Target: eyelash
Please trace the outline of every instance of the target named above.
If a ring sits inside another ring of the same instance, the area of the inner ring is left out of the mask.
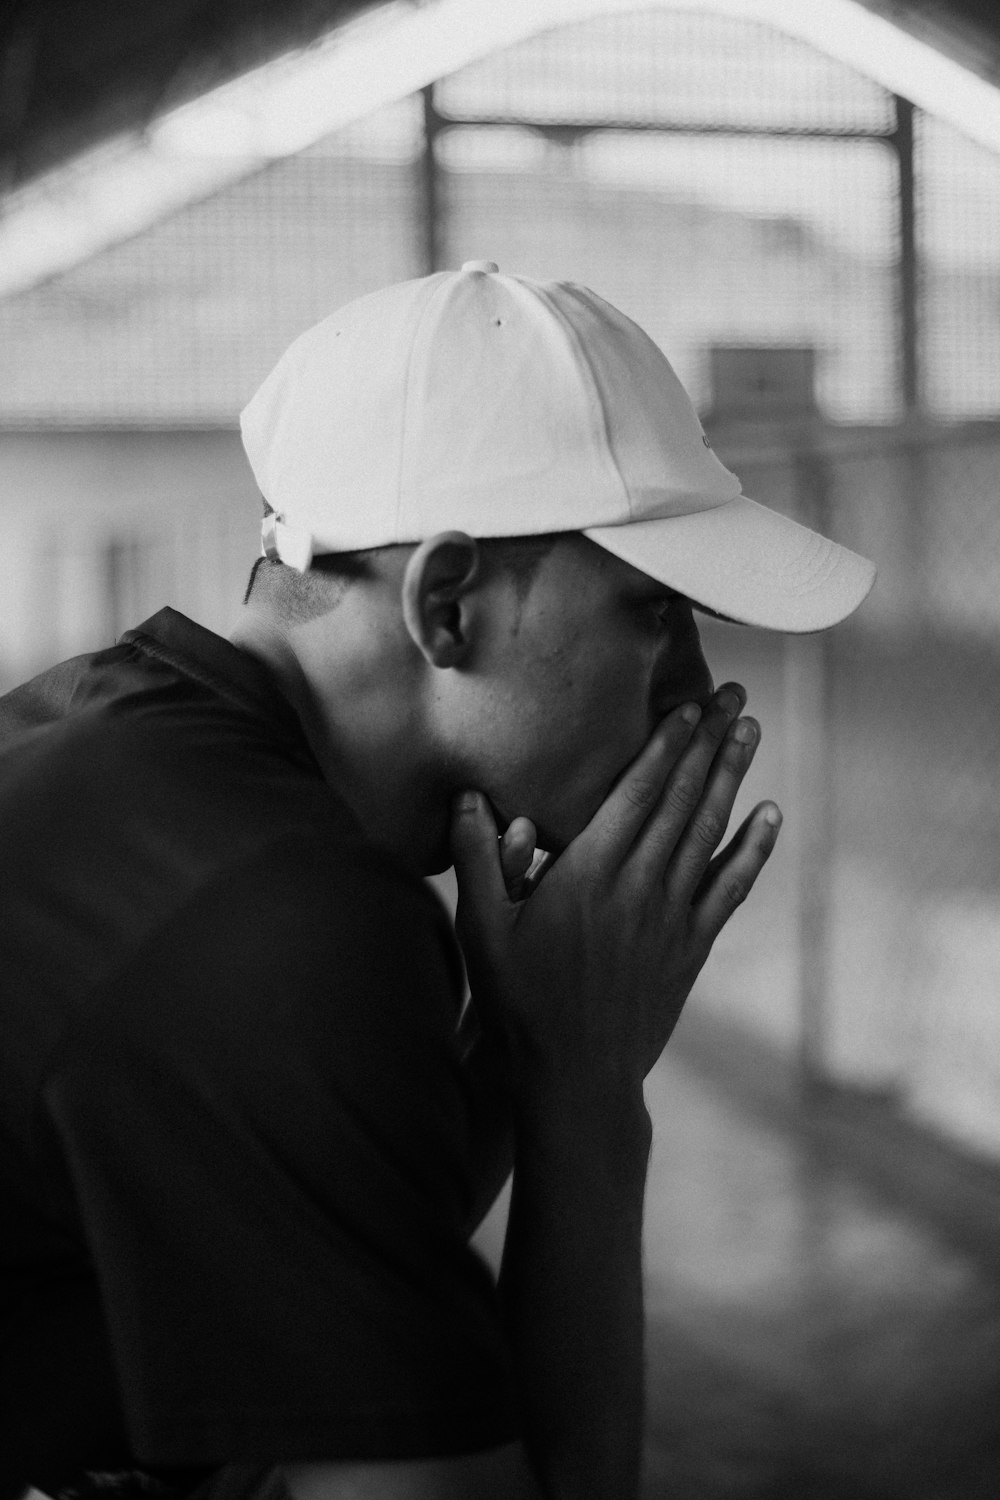
[[[653,611],[662,624],[670,612],[682,598],[680,594],[673,592],[666,596],[653,601]]]

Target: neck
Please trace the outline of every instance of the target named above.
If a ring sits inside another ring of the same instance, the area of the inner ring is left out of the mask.
[[[438,873],[450,864],[447,839],[449,788],[436,767],[419,714],[419,697],[408,660],[400,658],[398,643],[368,623],[355,620],[349,594],[334,613],[286,630],[261,611],[245,608],[229,640],[267,665],[300,718],[306,737],[326,780],[348,804],[372,839],[424,874]]]

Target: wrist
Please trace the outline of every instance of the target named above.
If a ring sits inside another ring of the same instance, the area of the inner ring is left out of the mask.
[[[510,1074],[510,1098],[515,1137],[519,1142],[544,1140],[556,1144],[563,1140],[574,1150],[606,1145],[646,1161],[652,1140],[652,1123],[645,1105],[641,1080],[617,1077],[605,1069],[570,1070],[533,1061],[530,1065],[508,1059]]]

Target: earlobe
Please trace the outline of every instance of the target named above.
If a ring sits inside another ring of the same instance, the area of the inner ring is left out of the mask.
[[[433,667],[444,668],[457,666],[469,651],[466,621],[466,604],[469,591],[475,586],[480,570],[480,549],[475,539],[462,531],[448,531],[437,534],[421,543],[412,554],[405,569],[402,585],[402,611],[407,630],[423,656]]]

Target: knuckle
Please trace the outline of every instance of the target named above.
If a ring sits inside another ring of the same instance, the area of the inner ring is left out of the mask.
[[[687,818],[696,807],[701,790],[701,785],[695,778],[688,776],[678,776],[667,786],[666,801],[670,810]]]
[[[659,794],[659,787],[654,778],[646,777],[633,777],[626,782],[624,788],[625,798],[630,804],[639,809],[646,809],[654,803]]]
[[[749,895],[752,887],[752,881],[745,876],[730,871],[723,879],[722,890],[725,901],[730,908],[734,909],[743,904]]]
[[[703,808],[692,822],[692,833],[705,846],[714,849],[722,839],[726,827],[727,821],[721,814],[710,808]]]

